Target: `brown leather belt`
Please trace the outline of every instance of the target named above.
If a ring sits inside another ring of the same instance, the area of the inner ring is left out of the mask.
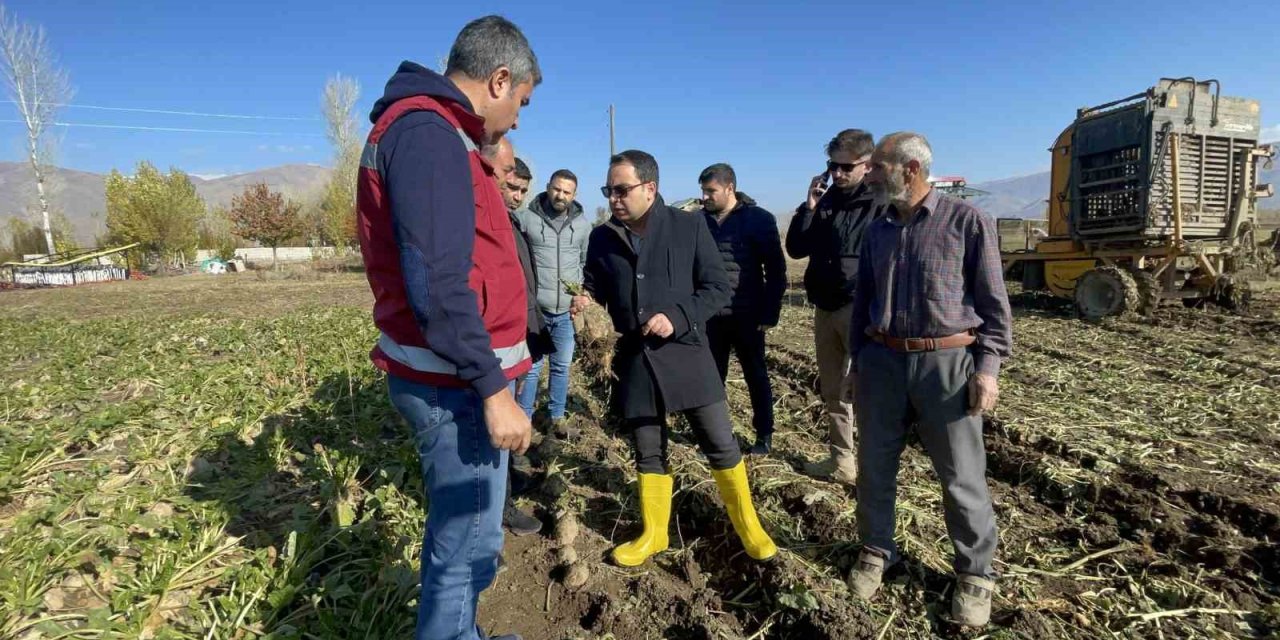
[[[954,348],[965,347],[975,343],[977,339],[973,330],[944,337],[932,338],[898,338],[880,333],[875,333],[870,336],[873,341],[883,345],[895,351],[904,353],[925,352]]]

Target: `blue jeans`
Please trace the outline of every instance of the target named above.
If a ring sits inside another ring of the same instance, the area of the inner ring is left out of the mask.
[[[421,590],[415,639],[420,640],[475,640],[486,637],[475,624],[478,595],[492,583],[503,542],[502,517],[508,469],[508,452],[491,446],[480,397],[472,390],[431,386],[388,375],[389,392],[392,403],[411,426],[420,458],[428,504],[421,561]]]
[[[544,322],[550,333],[555,351],[549,355],[550,362],[549,389],[549,412],[552,419],[563,418],[565,414],[569,381],[569,371],[573,358],[575,343],[575,332],[570,314],[566,312],[561,314],[543,314]],[[533,362],[532,368],[526,376],[518,398],[519,403],[527,415],[531,417],[534,411],[540,376],[545,358],[539,358]]]

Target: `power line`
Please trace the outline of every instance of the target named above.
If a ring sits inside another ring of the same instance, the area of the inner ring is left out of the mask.
[[[276,116],[202,112],[160,109],[121,107],[112,107],[106,106],[65,103],[51,105],[57,107],[61,107],[108,111],[203,117],[257,120],[306,121],[320,121],[323,119],[316,117]],[[18,104],[15,100],[9,99],[4,101],[13,104]]]
[[[288,132],[236,130],[228,130],[189,128],[121,125],[95,123],[55,122],[51,126],[92,128],[168,132],[231,134],[266,136],[290,136],[323,137],[323,134],[302,132],[298,133]],[[0,123],[24,123],[24,121],[15,119],[0,119]]]

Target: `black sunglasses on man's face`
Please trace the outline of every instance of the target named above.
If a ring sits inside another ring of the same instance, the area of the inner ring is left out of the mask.
[[[858,167],[867,163],[869,161],[863,161],[852,163],[838,163],[831,161],[827,161],[827,168],[829,172],[841,171],[845,173],[851,173]]]
[[[632,185],[625,185],[605,186],[600,189],[603,196],[607,199],[614,197],[621,199],[626,198],[629,193],[634,189],[648,183],[646,181]]]

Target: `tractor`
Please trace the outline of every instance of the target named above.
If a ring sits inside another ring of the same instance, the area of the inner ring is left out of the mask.
[[[1026,244],[1001,252],[1007,278],[1019,273],[1024,290],[1044,290],[1072,301],[1082,317],[1092,319],[1129,313],[1149,314],[1164,300],[1177,299],[1191,308],[1208,302],[1234,310],[1248,303],[1249,291],[1244,275],[1261,254],[1254,236],[1256,202],[1272,193],[1271,185],[1258,185],[1258,162],[1270,163],[1276,150],[1258,141],[1261,129],[1259,102],[1222,95],[1219,81],[1166,77],[1143,93],[1077,111],[1075,121],[1058,136],[1052,147],[1051,179],[1046,230],[1024,234]]]

